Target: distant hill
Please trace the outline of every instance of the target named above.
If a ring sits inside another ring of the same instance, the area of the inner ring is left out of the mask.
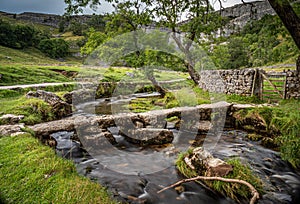
[[[51,14],[40,13],[26,12],[18,14],[9,13],[0,11],[0,16],[2,16],[24,21],[50,26],[57,28],[59,27],[59,23],[63,20],[64,20],[64,17],[59,15]],[[75,16],[70,16],[68,17],[68,21],[73,21],[73,20],[79,23],[86,23],[94,16],[92,15],[73,15]]]
[[[230,19],[230,23],[228,28],[240,28],[246,25],[249,19],[255,19],[257,20],[262,18],[266,14],[271,14],[271,15],[275,14],[274,10],[271,7],[267,1],[257,1],[253,2],[244,4],[242,3],[231,7],[225,8],[221,10],[221,15]],[[28,21],[34,23],[50,26],[57,28],[59,27],[59,23],[63,20],[64,17],[59,15],[40,13],[26,12],[18,14],[8,13],[0,11],[0,16],[4,16],[18,20]],[[70,17],[69,21],[74,20],[81,23],[87,23],[94,15],[75,15]]]

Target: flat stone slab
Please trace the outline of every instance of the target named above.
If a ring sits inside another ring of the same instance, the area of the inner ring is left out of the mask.
[[[21,134],[22,134],[25,132],[21,129],[25,128],[23,124],[19,124],[15,125],[1,125],[0,128],[0,137],[7,136],[15,136]]]
[[[144,128],[139,128],[141,129],[131,129],[125,130],[123,133],[121,130],[120,134],[124,136],[127,141],[137,144],[146,145],[159,145],[163,144],[170,143],[172,142],[174,138],[173,133],[172,131],[165,129]]]
[[[19,123],[21,119],[22,120],[24,117],[24,115],[20,115],[8,114],[4,114],[6,115],[2,115],[0,118],[0,122],[3,124],[7,124],[11,125]]]

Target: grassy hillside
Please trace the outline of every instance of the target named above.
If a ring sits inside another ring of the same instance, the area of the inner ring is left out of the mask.
[[[37,66],[15,65],[1,65],[0,68],[0,74],[2,75],[0,81],[0,86],[6,86],[18,84],[32,84],[56,82],[67,82],[71,81],[71,79],[64,75],[56,72],[49,69]]]
[[[25,65],[23,64],[32,65],[67,65],[65,64],[80,65],[82,61],[82,60],[77,58],[71,57],[66,57],[65,59],[61,60],[53,59],[48,57],[40,51],[38,49],[30,47],[29,48],[21,49],[14,49],[6,47],[0,45],[0,67],[1,65],[14,64],[20,64]]]

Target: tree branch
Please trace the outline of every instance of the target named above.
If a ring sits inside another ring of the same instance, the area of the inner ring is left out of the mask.
[[[243,180],[235,179],[231,179],[219,177],[212,177],[199,176],[191,178],[185,179],[184,179],[175,183],[160,190],[156,193],[160,193],[166,190],[187,182],[199,180],[216,180],[225,182],[238,183],[245,185],[250,189],[252,196],[251,201],[250,199],[250,204],[254,204],[255,203],[258,198],[259,200],[259,194],[257,190],[249,183]]]

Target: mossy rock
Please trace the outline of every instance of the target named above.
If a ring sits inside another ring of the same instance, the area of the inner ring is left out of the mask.
[[[250,133],[252,134],[247,134],[246,138],[247,138],[252,141],[259,141],[263,139],[263,136],[260,135],[255,133]]]
[[[273,138],[265,137],[264,137],[261,142],[261,146],[262,144],[263,146],[271,149],[275,149],[278,148],[278,145],[277,145],[275,140]]]
[[[252,196],[250,191],[247,186],[237,183],[231,183],[220,181],[210,181],[206,180],[200,182],[205,184],[210,188],[223,195],[239,202],[247,200],[250,200]],[[229,164],[233,166],[233,171],[228,174],[223,178],[237,179],[246,181],[253,185],[255,189],[260,193],[258,194],[263,194],[263,185],[261,180],[253,173],[248,165],[242,164],[239,159],[234,158],[226,161]],[[177,169],[182,173],[185,177],[190,178],[198,176],[198,173],[194,170],[190,169],[184,160],[185,156],[186,156],[192,152],[190,149],[188,152],[180,154],[176,162]],[[199,176],[204,176],[203,174]],[[200,181],[195,181],[199,183]]]

